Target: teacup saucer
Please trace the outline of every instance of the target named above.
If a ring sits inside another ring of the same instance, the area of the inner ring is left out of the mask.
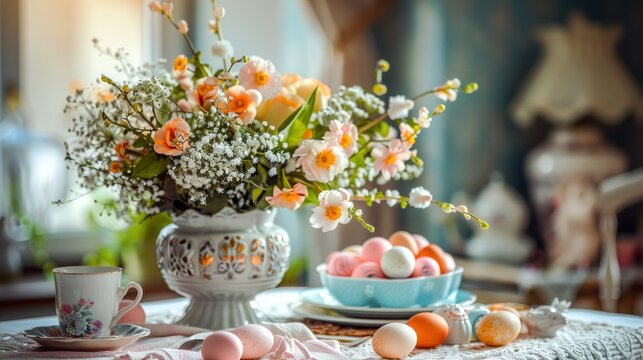
[[[121,349],[150,334],[150,330],[139,326],[128,324],[115,325],[110,336],[97,338],[75,338],[62,336],[60,327],[56,325],[36,327],[22,332],[26,337],[35,341],[42,346],[50,349],[93,352],[94,351],[116,351]]]

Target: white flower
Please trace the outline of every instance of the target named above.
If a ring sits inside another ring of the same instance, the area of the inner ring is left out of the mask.
[[[454,90],[457,89],[461,86],[460,79],[455,78],[448,81],[443,85],[434,89],[436,91],[434,95],[443,101],[449,101],[454,102],[457,98],[457,92]]]
[[[416,187],[411,190],[409,196],[410,198],[409,203],[412,207],[419,208],[426,208],[430,206],[432,200],[432,196],[430,192],[422,187]]]
[[[389,105],[387,111],[388,116],[393,120],[403,118],[408,116],[409,112],[414,106],[414,100],[406,99],[403,95],[394,96],[389,98]]]
[[[461,85],[461,83],[459,79],[458,78],[454,78],[454,79],[449,80],[446,82],[446,86],[450,88],[456,89],[460,87]]]
[[[398,197],[400,196],[399,191],[395,190],[390,190],[390,189],[385,191],[385,196],[388,197]],[[393,207],[397,205],[399,202],[399,200],[397,199],[389,199],[385,201],[389,207]]]
[[[189,30],[187,22],[184,20],[180,20],[177,24],[178,29],[179,33],[183,34],[183,35],[187,34]]]
[[[422,128],[428,128],[431,124],[432,119],[429,115],[429,110],[425,107],[421,107],[418,113],[418,117],[413,121],[417,124]]]
[[[415,143],[416,139],[416,134],[413,128],[414,127],[412,127],[405,123],[401,123],[399,127],[400,131],[400,137],[404,144],[408,147],[410,147]]]
[[[162,13],[167,16],[170,17],[174,16],[173,15],[174,3],[172,2],[168,2],[164,1],[162,4]]]
[[[349,164],[348,158],[345,152],[340,146],[330,142],[318,140],[306,140],[293,152],[293,158],[297,158],[296,166],[301,166],[307,179],[313,181],[319,181],[325,183],[333,180],[335,176],[345,170]]]
[[[334,230],[339,223],[344,224],[348,223],[351,219],[351,215],[350,211],[354,204],[350,201],[351,195],[346,189],[338,189],[336,190],[322,191],[319,195],[319,205],[313,209],[313,213],[310,218],[310,223],[313,228],[321,228],[323,232]]]
[[[229,41],[225,40],[217,40],[212,47],[212,52],[214,56],[220,57],[224,59],[226,59],[232,56],[234,52],[232,45]]]
[[[333,141],[342,147],[348,156],[350,156],[358,150],[358,130],[356,126],[349,122],[341,122],[337,120],[332,120],[329,125],[329,131],[324,134],[324,139],[328,141]]]
[[[213,9],[213,14],[216,19],[221,20],[225,15],[225,8],[221,6],[216,6],[214,10]]]
[[[256,56],[252,56],[239,70],[238,77],[241,85],[248,89],[254,89],[260,92],[265,99],[270,99],[278,95],[281,90],[281,78],[271,61]]]

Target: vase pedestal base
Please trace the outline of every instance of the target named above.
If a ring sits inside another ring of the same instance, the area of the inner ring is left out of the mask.
[[[255,324],[265,320],[261,311],[255,302],[254,298],[238,299],[233,300],[227,299],[206,299],[192,298],[183,316],[177,322],[177,324],[198,327],[213,330],[219,330],[233,328],[246,324]]]

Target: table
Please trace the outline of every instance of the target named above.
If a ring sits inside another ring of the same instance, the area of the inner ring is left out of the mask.
[[[640,343],[635,346],[643,347],[643,317],[603,312],[591,310],[571,309],[568,313],[568,317],[575,326],[592,323],[607,324],[609,329],[620,329],[624,332],[633,333],[635,336],[634,340]],[[298,294],[301,288],[280,288],[258,296],[257,301],[260,306],[272,320],[281,321],[294,317],[289,310],[289,305],[298,301]],[[187,304],[187,299],[172,299],[145,303],[141,304],[150,318],[180,313]],[[56,317],[42,317],[37,318],[0,322],[0,333],[16,333],[37,326],[51,325],[57,323]],[[350,349],[348,353],[352,358],[369,359],[371,355],[360,356],[360,352],[367,355],[370,350],[370,344],[365,344],[361,349]],[[423,354],[428,353],[419,352],[412,357],[425,358]],[[455,347],[443,347],[447,351],[456,351]],[[643,359],[643,348],[640,355]],[[532,357],[545,359],[547,357]]]

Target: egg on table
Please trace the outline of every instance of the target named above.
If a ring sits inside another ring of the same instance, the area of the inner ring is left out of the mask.
[[[226,331],[216,331],[206,337],[202,344],[201,353],[204,360],[240,360],[243,353],[243,346],[241,340],[235,335]]]
[[[439,315],[445,319],[448,325],[448,335],[444,342],[445,344],[454,345],[466,344],[470,341],[472,333],[472,328],[466,311],[460,305],[446,305],[441,307],[440,307],[433,312],[438,315]]]
[[[376,331],[372,338],[372,347],[376,354],[384,358],[396,359],[401,358],[409,354],[416,347],[417,337],[415,330],[406,324],[398,323],[390,323],[383,326]]]
[[[373,262],[364,262],[355,268],[355,269],[350,277],[357,278],[386,278],[385,274],[382,271],[380,267],[377,263]]]
[[[386,276],[392,278],[408,278],[413,272],[415,268],[415,258],[412,252],[408,248],[400,246],[395,246],[385,252],[381,260],[381,269]]]
[[[392,244],[388,240],[381,237],[373,237],[366,241],[362,246],[362,251],[361,256],[363,260],[369,262],[373,262],[379,264],[384,253],[391,248],[392,248]]]
[[[247,324],[230,331],[240,339],[243,347],[243,351],[241,359],[255,359],[260,358],[270,351],[274,342],[274,336],[266,327],[254,324]]]
[[[508,344],[513,341],[519,336],[521,328],[521,323],[520,318],[511,312],[503,310],[493,311],[488,314],[484,315],[477,321],[476,328],[476,334],[479,340],[488,346],[502,346]]]
[[[441,271],[438,263],[433,258],[425,257],[421,257],[416,259],[415,267],[411,277],[432,276],[439,276]]]
[[[389,237],[390,243],[394,246],[400,246],[408,248],[415,255],[418,253],[419,249],[417,245],[416,239],[409,233],[405,231],[398,231],[394,233]]]
[[[426,349],[435,347],[443,343],[447,338],[449,331],[448,325],[445,319],[440,315],[428,312],[423,312],[415,315],[408,320],[407,324],[416,332],[417,338],[417,342],[416,347]]]
[[[357,266],[363,262],[360,257],[351,253],[342,252],[331,259],[328,265],[328,274],[336,276],[342,276],[349,277]]]

